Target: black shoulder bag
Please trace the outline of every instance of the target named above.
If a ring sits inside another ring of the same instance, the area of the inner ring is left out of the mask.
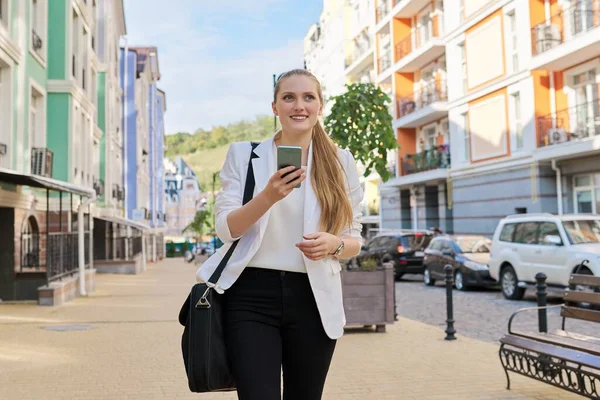
[[[184,327],[181,344],[185,368],[188,379],[189,389],[194,392],[232,391],[236,389],[235,383],[231,372],[225,344],[224,325],[224,298],[204,283],[197,283],[192,288],[179,313],[179,321]],[[251,142],[252,150],[248,168],[243,197],[243,205],[252,200],[255,182],[251,159],[259,157],[254,154],[254,150],[258,143]],[[239,238],[230,247],[214,272],[208,282],[216,284],[229,260],[239,241]]]

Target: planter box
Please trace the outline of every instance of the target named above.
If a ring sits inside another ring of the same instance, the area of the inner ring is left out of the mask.
[[[375,325],[377,332],[385,332],[385,328],[386,324],[393,324],[395,320],[395,289],[394,270],[392,264],[384,264],[383,268],[372,271],[354,270],[349,270],[343,269],[341,272],[343,299],[344,307],[347,321],[346,326],[368,326]]]

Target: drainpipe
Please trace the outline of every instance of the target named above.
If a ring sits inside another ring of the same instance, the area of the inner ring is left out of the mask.
[[[85,249],[84,226],[84,208],[89,206],[92,203],[96,201],[96,195],[95,190],[88,199],[80,203],[78,209],[78,250],[79,278],[79,292],[81,296],[87,296],[85,285]],[[91,237],[91,231],[90,234]]]
[[[555,172],[556,174],[557,196],[558,210],[558,214],[561,215],[563,214],[563,205],[562,182],[562,178],[561,171],[560,167],[557,167],[556,159],[552,159],[552,168]]]
[[[124,198],[125,218],[129,218],[128,211],[128,200],[129,196],[128,177],[128,147],[127,143],[128,139],[128,91],[127,92],[128,84],[128,42],[126,36],[122,36],[125,42],[124,51],[124,55],[123,98],[122,102],[124,115],[123,121],[123,174]]]
[[[552,126],[554,128],[556,128],[556,99],[555,86],[554,71],[548,71],[549,75],[549,81],[550,107]],[[546,25],[549,26],[551,22],[551,15],[550,2],[549,0],[545,0],[544,4]]]

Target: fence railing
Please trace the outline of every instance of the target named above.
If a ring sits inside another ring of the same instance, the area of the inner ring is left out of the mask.
[[[390,10],[388,4],[388,0],[379,0],[380,2],[379,6],[377,7],[376,14],[376,23],[378,23],[388,14]]]
[[[447,101],[447,84],[445,79],[428,82],[421,86],[415,91],[413,96],[397,97],[397,110],[399,118],[412,113],[437,101]]]
[[[441,37],[443,29],[441,22],[443,19],[443,14],[436,14],[426,24],[419,27],[399,41],[395,46],[395,60],[398,61],[414,51],[428,44],[432,39]]]
[[[388,51],[389,50],[384,50],[384,54],[380,57],[378,59],[378,72],[381,73],[391,67],[392,62],[391,61],[391,57]]]
[[[47,265],[46,267],[47,279],[48,283],[66,276],[71,275],[78,271],[79,265],[79,261],[78,232],[72,233],[49,233],[47,237],[47,245],[46,249],[47,255]],[[85,264],[89,266],[89,232],[84,233]]]
[[[538,118],[537,122],[538,130],[540,137],[540,147],[557,144],[570,141],[584,139],[600,135],[600,103],[597,99],[596,101],[581,104],[565,109],[556,112],[554,116],[552,114]]]
[[[405,155],[402,159],[402,175],[408,175],[421,172],[443,168],[448,168],[450,165],[450,151],[448,145],[440,145],[415,154],[411,154]]]
[[[600,0],[589,0],[574,3],[569,7],[551,16],[549,20],[536,25],[531,29],[532,49],[533,55],[537,55],[563,43],[580,34],[600,26]]]

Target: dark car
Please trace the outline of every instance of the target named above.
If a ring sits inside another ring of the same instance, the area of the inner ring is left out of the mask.
[[[356,258],[356,262],[359,266],[363,261],[372,259],[376,260],[378,265],[387,262],[392,262],[394,265],[395,275],[396,279],[400,279],[405,273],[423,273],[423,263],[424,251],[427,246],[433,237],[432,233],[428,231],[396,231],[398,232],[381,233],[370,240],[361,250],[359,254]]]
[[[452,265],[455,285],[458,290],[465,290],[474,286],[485,287],[496,286],[497,282],[490,277],[488,265],[490,257],[491,240],[483,236],[441,236],[432,240],[425,251],[424,266],[424,283],[430,286],[435,284],[436,280],[445,280],[444,266]]]

